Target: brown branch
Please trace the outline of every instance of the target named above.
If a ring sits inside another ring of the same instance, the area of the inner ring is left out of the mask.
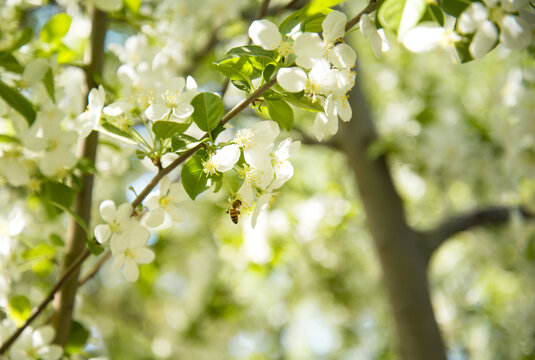
[[[34,308],[30,316],[23,325],[18,328],[2,345],[0,349],[0,355],[3,355],[20,335],[26,327],[28,327],[47,306],[54,298],[55,294],[70,278],[79,268],[82,263],[88,258],[90,254],[89,250],[86,249],[85,251],[81,253],[78,257],[69,267],[63,274],[55,285],[50,291],[47,296],[38,306]]]
[[[78,287],[80,287],[86,283],[88,281],[93,278],[104,264],[111,256],[111,251],[108,250],[102,257],[93,267],[93,268],[78,280]]]
[[[350,30],[354,26],[358,23],[359,23],[360,19],[364,14],[368,14],[376,10],[378,4],[378,0],[371,0],[365,8],[358,14],[354,17],[346,24],[346,29],[345,27],[346,32]]]
[[[510,220],[512,214],[517,210],[525,219],[533,219],[535,215],[523,207],[490,206],[492,207],[477,209],[451,217],[445,220],[434,229],[424,234],[424,240],[428,249],[428,258],[444,243],[449,239],[458,233],[478,227],[503,225]]]

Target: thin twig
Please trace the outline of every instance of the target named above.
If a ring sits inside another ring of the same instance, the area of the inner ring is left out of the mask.
[[[365,14],[368,14],[376,10],[378,4],[378,0],[371,0],[365,8],[358,14],[347,23],[346,26],[345,30],[348,31],[359,22],[361,17]]]
[[[91,270],[87,272],[84,276],[79,279],[78,283],[78,287],[80,287],[83,285],[97,274],[97,273],[104,264],[111,256],[111,251],[108,250],[102,257],[94,266]]]
[[[63,274],[55,285],[50,291],[47,296],[37,307],[33,309],[32,313],[22,326],[21,326],[3,343],[0,349],[0,355],[3,355],[20,335],[47,306],[54,298],[55,294],[64,284],[76,271],[80,266],[89,256],[91,254],[89,250],[86,249],[85,251],[81,253],[78,257],[69,267]]]

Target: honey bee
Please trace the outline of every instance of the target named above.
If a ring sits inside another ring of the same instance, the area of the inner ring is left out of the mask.
[[[226,213],[230,214],[231,221],[235,224],[237,224],[239,219],[240,213],[239,207],[240,208],[242,204],[241,200],[237,199],[233,201],[231,205],[231,208],[227,209]]]

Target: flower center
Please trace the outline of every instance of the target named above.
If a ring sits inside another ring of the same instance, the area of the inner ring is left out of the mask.
[[[164,196],[159,199],[159,204],[160,204],[162,208],[167,208],[169,206],[170,202],[169,198],[166,196]]]
[[[114,220],[109,223],[109,225],[110,231],[113,233],[121,233],[122,231],[121,224],[116,220]]]
[[[243,129],[243,130],[238,131],[235,141],[236,144],[241,148],[245,150],[250,148],[254,146],[254,142],[252,138],[254,134],[251,130],[247,129]]]
[[[178,94],[176,91],[166,90],[162,95],[162,97],[166,103],[167,106],[170,107],[175,107],[175,106],[177,103],[178,98]]]
[[[281,56],[286,57],[294,52],[292,47],[293,43],[291,40],[283,40],[278,47],[278,50]]]
[[[211,158],[206,161],[203,162],[203,172],[209,176],[213,175],[218,172],[216,166],[213,161],[212,158]]]

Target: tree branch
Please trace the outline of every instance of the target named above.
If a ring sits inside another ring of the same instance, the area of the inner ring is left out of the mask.
[[[55,285],[50,291],[47,296],[38,306],[34,308],[30,316],[23,325],[18,328],[2,345],[0,349],[0,355],[3,355],[20,335],[24,330],[25,328],[29,326],[54,298],[55,294],[71,277],[79,268],[82,263],[88,258],[90,254],[89,250],[86,250],[82,252],[74,262],[70,264],[69,268],[62,275]]]
[[[347,22],[345,30],[348,31],[359,22],[362,15],[371,13],[372,12],[376,10],[378,4],[378,0],[371,0],[365,8],[358,14],[350,20]]]
[[[428,248],[428,258],[445,242],[450,238],[459,233],[476,227],[487,226],[494,226],[504,224],[510,220],[512,214],[517,211],[525,218],[530,219],[534,219],[534,214],[523,207],[490,206],[486,208],[476,209],[462,214],[456,215],[446,219],[434,229],[424,234],[424,240]]]

